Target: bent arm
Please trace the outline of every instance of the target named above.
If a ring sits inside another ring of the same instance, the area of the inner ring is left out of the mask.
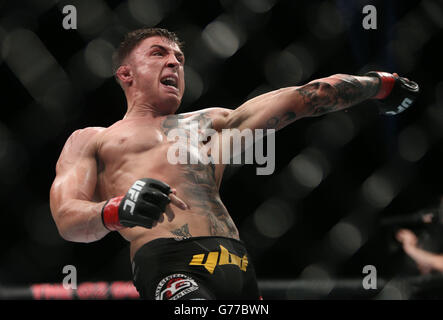
[[[81,242],[90,242],[98,240],[104,237],[110,231],[102,224],[101,211],[105,202],[96,203],[92,201],[95,191],[97,176],[97,169],[94,144],[91,141],[98,129],[89,128],[88,129],[78,130],[68,139],[57,163],[56,172],[56,177],[50,191],[50,203],[51,211],[59,232],[62,237],[68,241]]]
[[[311,117],[348,108],[361,102],[367,99],[372,98],[377,95],[380,85],[380,80],[375,77],[344,75],[346,74],[337,74],[329,77],[315,80],[305,85],[298,87],[292,87],[284,88],[261,95],[246,102],[227,116],[226,128],[251,129],[274,129],[278,130],[298,119],[305,117]]]

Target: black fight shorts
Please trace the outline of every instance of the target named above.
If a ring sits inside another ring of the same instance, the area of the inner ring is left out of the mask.
[[[183,240],[176,240],[172,238],[160,238],[149,242],[141,247],[136,253],[132,262],[133,268],[134,284],[142,299],[157,300],[195,300],[202,299],[209,300],[222,299],[229,300],[233,299],[256,300],[260,298],[255,272],[243,242],[238,240],[218,236],[216,237],[195,237]]]

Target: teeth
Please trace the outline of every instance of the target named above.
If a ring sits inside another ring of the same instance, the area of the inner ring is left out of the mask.
[[[168,77],[164,78],[161,82],[166,85],[171,86],[177,87],[176,82],[177,81],[173,78],[171,77]]]

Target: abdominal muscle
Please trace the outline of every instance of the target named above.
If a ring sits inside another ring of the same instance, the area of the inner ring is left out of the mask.
[[[202,164],[190,165],[173,165],[161,160],[165,146],[160,146],[140,155],[133,155],[124,159],[119,163],[108,164],[103,172],[99,172],[97,190],[103,200],[120,195],[124,195],[130,187],[137,179],[146,178],[153,178],[164,182],[176,190],[176,195],[188,205],[189,209],[183,210],[171,204],[169,206],[173,213],[172,220],[164,213],[156,226],[150,229],[140,227],[126,228],[119,231],[122,236],[130,243],[130,255],[132,260],[138,249],[146,243],[158,238],[174,238],[178,240],[199,236],[222,236],[230,238],[239,239],[238,231],[220,198],[218,191],[218,185],[216,177],[217,168]]]
[[[123,238],[130,242],[130,258],[132,260],[136,252],[145,244],[155,239],[162,238],[173,238],[177,240],[200,236],[222,236],[232,238],[239,239],[238,232],[232,234],[232,232],[219,232],[215,234],[211,231],[209,226],[211,218],[204,218],[201,214],[195,213],[189,210],[185,211],[179,209],[175,210],[175,218],[170,222],[168,222],[166,216],[163,222],[159,223],[152,229],[148,229],[141,227],[126,228],[119,231]],[[213,215],[212,213],[208,213],[208,215]]]
[[[188,205],[189,209],[182,210],[172,204],[169,205],[174,217],[169,222],[167,216],[163,213],[163,221],[159,221],[156,226],[150,229],[140,227],[126,228],[119,231],[122,236],[130,243],[131,260],[140,247],[146,243],[158,238],[174,238],[178,240],[198,236],[221,236],[239,239],[238,231],[219,196],[219,187],[224,167],[220,165],[188,164],[171,164],[167,158],[168,150],[173,142],[166,139],[163,119],[154,120],[139,119],[119,121],[111,127],[103,131],[97,141],[97,157],[99,164],[96,194],[101,201],[117,196],[124,195],[136,180],[144,178],[151,178],[159,180],[167,184],[176,191],[176,195]]]

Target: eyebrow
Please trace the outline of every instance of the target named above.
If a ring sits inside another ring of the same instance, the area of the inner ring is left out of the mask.
[[[150,49],[154,48],[158,48],[162,50],[167,52],[168,50],[169,52],[169,49],[161,45],[156,44],[152,44],[154,45],[151,45]],[[178,55],[184,59],[185,58],[183,52],[176,50],[170,49],[177,55]]]

